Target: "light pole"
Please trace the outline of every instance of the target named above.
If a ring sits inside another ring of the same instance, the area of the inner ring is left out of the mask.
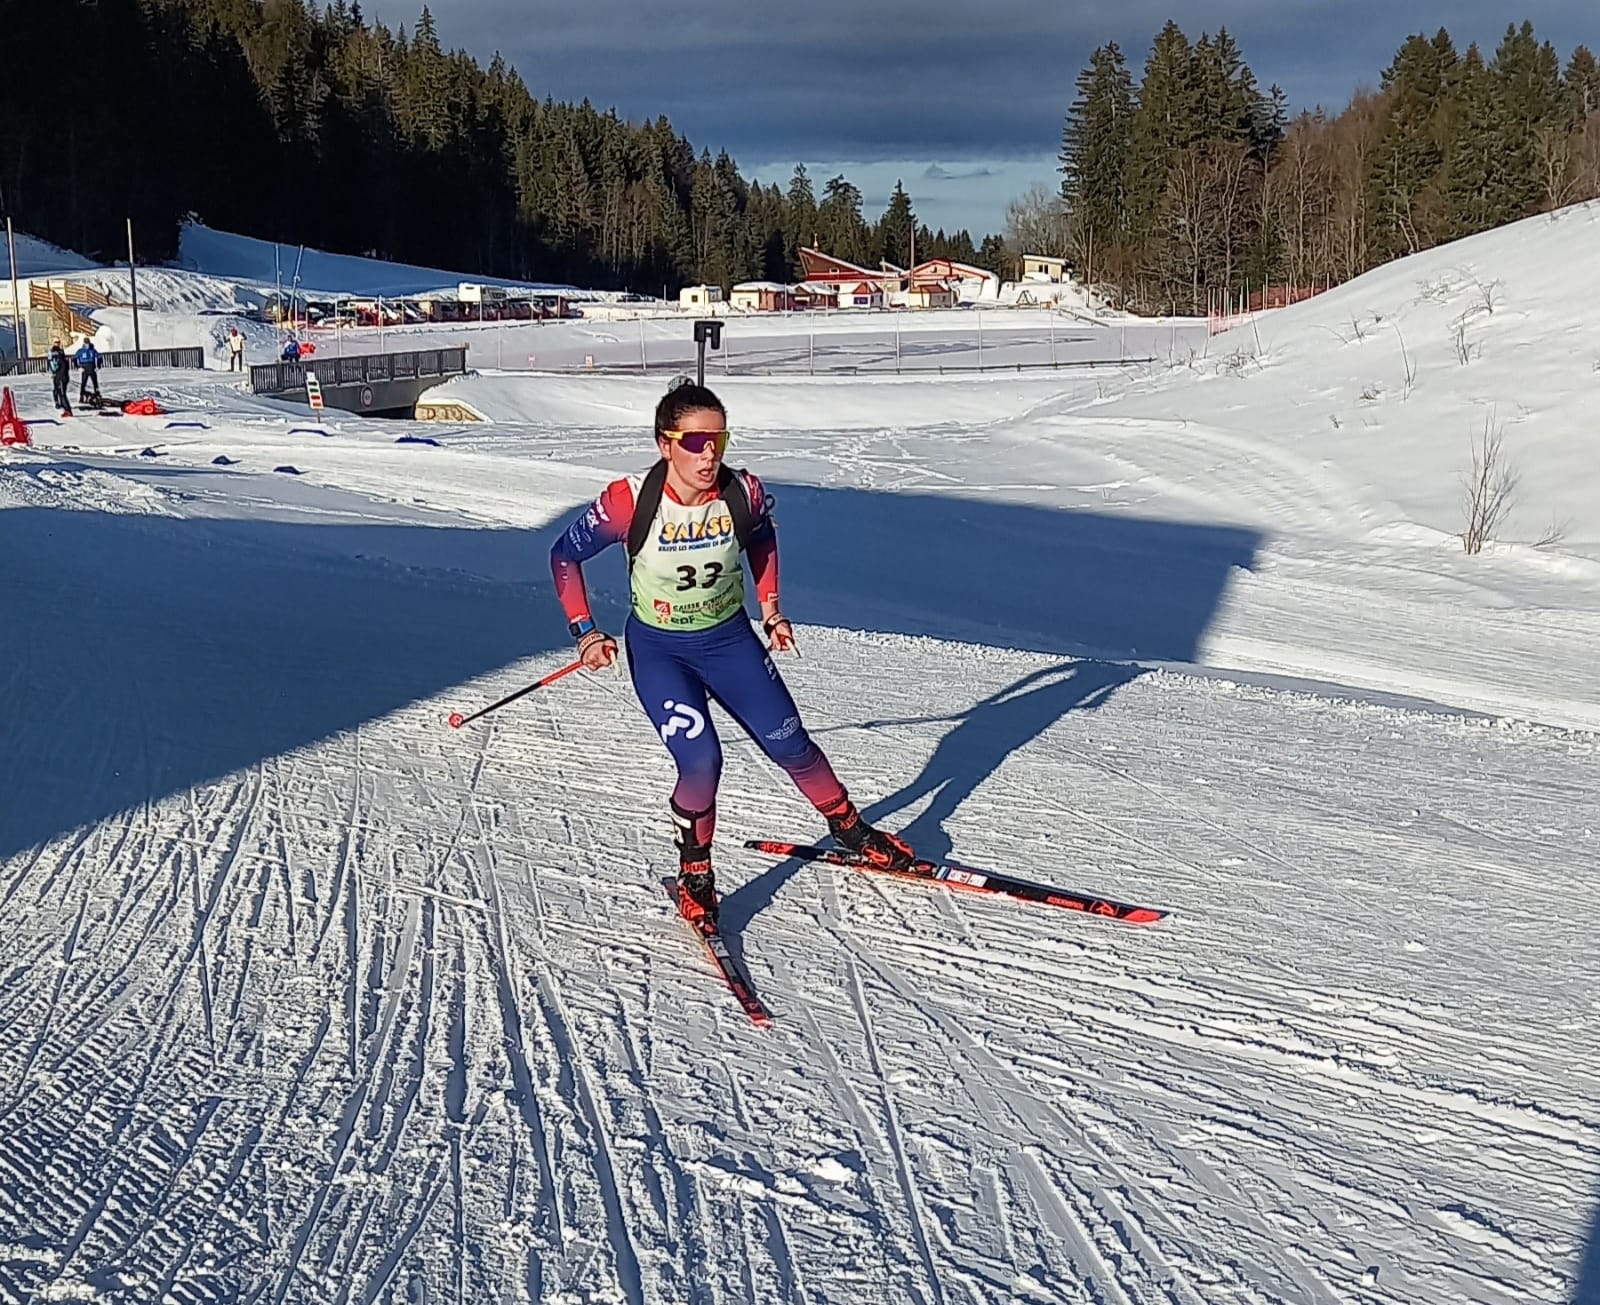
[[[16,337],[16,354],[20,362],[24,355],[22,324],[13,228],[9,214],[6,219],[6,224],[13,298],[14,326]]]
[[[141,351],[136,272],[132,221],[130,216],[127,220],[128,250],[130,273],[130,295],[132,302],[132,321],[134,337],[134,348],[136,355]]]

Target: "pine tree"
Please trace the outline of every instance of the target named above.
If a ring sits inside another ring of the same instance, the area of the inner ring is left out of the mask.
[[[1448,152],[1448,176],[1445,192],[1447,211],[1447,233],[1452,239],[1485,230],[1508,218],[1502,217],[1500,188],[1497,180],[1507,135],[1502,98],[1493,74],[1488,70],[1475,43],[1466,51],[1457,80],[1459,123]]]
[[[428,7],[424,6],[405,54],[403,79],[397,101],[402,128],[418,143],[433,151],[439,151],[450,138],[450,126],[446,60],[438,40],[435,23]]]
[[[1285,138],[1289,119],[1287,93],[1276,83],[1270,86],[1266,95],[1258,99],[1249,129],[1253,152],[1260,158],[1269,162],[1273,159],[1277,147]]]
[[[1375,238],[1386,257],[1430,247],[1439,238],[1442,216],[1438,195],[1447,144],[1444,122],[1459,61],[1449,36],[1442,28],[1433,40],[1415,34],[1403,44],[1381,79],[1387,106],[1384,130],[1370,179],[1372,209],[1375,215]]]
[[[1177,24],[1169,20],[1158,36],[1147,59],[1130,130],[1127,176],[1128,227],[1133,244],[1144,247],[1153,240],[1167,183],[1167,175],[1176,153],[1195,138],[1194,92],[1191,75],[1192,51],[1188,40]]]
[[[1580,45],[1571,54],[1564,77],[1564,83],[1573,115],[1580,122],[1591,114],[1600,112],[1600,62],[1586,46]]]
[[[823,199],[818,208],[818,222],[823,248],[834,255],[863,266],[871,258],[868,233],[862,214],[862,194],[858,188],[841,175],[830,179],[826,184]]]
[[[787,201],[789,212],[788,244],[791,259],[797,259],[799,248],[811,246],[818,236],[817,205],[811,180],[804,165],[798,163],[791,178],[787,192]]]
[[[877,242],[881,258],[901,268],[910,268],[916,223],[911,201],[898,179],[887,207],[878,225]]]
[[[1546,176],[1547,155],[1566,141],[1575,123],[1570,100],[1562,83],[1559,59],[1551,44],[1537,42],[1532,24],[1525,21],[1520,28],[1509,27],[1489,69],[1496,83],[1501,110],[1505,152],[1493,191],[1493,223],[1512,221],[1538,211],[1547,194]]]
[[[985,268],[1003,279],[1014,278],[1016,269],[1013,264],[1013,259],[1003,238],[995,233],[985,237],[973,260],[977,266]]]
[[[1061,193],[1091,274],[1100,255],[1119,244],[1127,234],[1129,213],[1128,184],[1133,104],[1131,76],[1120,48],[1114,42],[1097,49],[1076,81],[1077,94],[1066,119],[1060,156],[1062,178]]]

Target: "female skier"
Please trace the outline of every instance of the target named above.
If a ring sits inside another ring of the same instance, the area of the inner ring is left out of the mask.
[[[557,590],[584,665],[593,671],[612,664],[618,644],[592,620],[581,565],[618,541],[628,543],[631,610],[625,629],[628,665],[639,701],[676,763],[678,777],[670,802],[679,854],[679,910],[703,932],[716,929],[718,907],[710,855],[723,754],[707,709],[713,699],[732,716],[822,814],[837,842],[886,868],[906,868],[915,858],[904,840],[867,825],[805,725],[768,652],[796,651],[792,626],[780,611],[775,529],[764,488],[755,475],[722,466],[728,438],[725,407],[710,389],[685,382],[667,393],[655,408],[655,436],[660,459],[649,473],[617,479],[568,527],[552,548],[551,563]],[[748,552],[768,642],[764,649],[745,614],[742,551]]]

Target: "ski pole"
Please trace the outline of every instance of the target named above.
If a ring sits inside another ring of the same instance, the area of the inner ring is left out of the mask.
[[[551,684],[572,672],[582,668],[584,662],[580,659],[557,670],[537,681],[470,715],[464,716],[459,712],[451,714],[448,718],[448,724],[453,729],[459,729],[464,725],[504,706],[536,690]]]

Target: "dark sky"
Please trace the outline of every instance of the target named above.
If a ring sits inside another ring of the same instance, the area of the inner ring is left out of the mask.
[[[815,174],[845,162],[902,164],[909,190],[922,168],[1024,161],[1027,166],[1002,170],[1014,186],[1024,172],[1048,181],[1074,79],[1097,44],[1116,39],[1138,74],[1152,38],[1171,15],[1192,39],[1226,25],[1262,84],[1282,84],[1293,107],[1340,106],[1359,83],[1373,84],[1407,33],[1446,26],[1462,47],[1473,39],[1492,50],[1509,21],[1528,18],[1565,58],[1577,43],[1600,47],[1600,5],[1594,0],[1520,0],[1514,8],[1478,0],[1420,3],[1403,0],[1218,0],[1182,5],[1136,0],[1101,5],[1043,0],[812,0],[796,5],[760,0],[705,0],[681,6],[652,0],[435,0],[432,9],[442,43],[487,59],[497,50],[517,67],[536,95],[591,102],[635,119],[663,113],[698,147],[727,148],[745,172],[770,180],[805,161]],[[368,18],[413,26],[421,0],[364,0]],[[977,226],[998,226],[1005,200],[973,195]],[[922,190],[998,191],[993,174],[986,188],[930,177]]]

